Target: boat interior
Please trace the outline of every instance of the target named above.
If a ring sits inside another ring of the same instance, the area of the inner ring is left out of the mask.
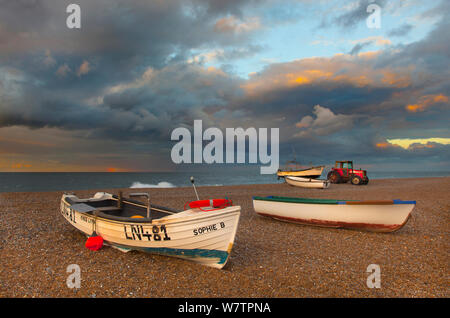
[[[73,200],[67,196],[66,202],[70,204],[72,209],[82,213],[94,215],[105,218],[122,221],[143,222],[147,222],[181,212],[179,211],[150,203],[151,210],[150,208],[149,218],[147,218],[147,203],[128,198],[124,198],[114,195],[112,199],[98,200],[99,199],[77,200]]]

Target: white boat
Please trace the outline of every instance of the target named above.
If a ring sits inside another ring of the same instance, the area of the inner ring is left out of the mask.
[[[286,183],[293,186],[306,188],[310,188],[325,189],[329,187],[330,183],[328,180],[317,179],[307,178],[288,176],[286,176],[285,179]]]
[[[277,173],[278,178],[282,177],[291,176],[309,178],[316,178],[320,177],[325,167],[326,166],[313,166],[315,167],[311,167],[304,169],[300,169],[296,167],[287,167],[283,170],[279,169]]]
[[[285,197],[268,196],[270,197],[253,197],[253,203],[254,209],[257,214],[270,217],[281,220],[304,224],[338,228],[344,228],[361,229],[379,232],[392,232],[398,230],[406,224],[416,203],[415,201],[390,200],[384,201],[349,201],[343,200],[321,199],[293,198]]]
[[[95,234],[102,237],[104,243],[125,252],[132,250],[136,250],[187,259],[216,268],[222,268],[227,262],[234,242],[240,214],[241,206],[229,206],[207,210],[201,208],[190,208],[182,212],[171,209],[150,204],[146,205],[142,202],[98,191],[92,198],[81,199],[72,194],[63,194],[61,201],[61,213],[70,224],[88,236]]]

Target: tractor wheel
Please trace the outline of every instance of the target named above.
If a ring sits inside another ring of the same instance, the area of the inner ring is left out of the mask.
[[[336,172],[332,172],[334,171],[328,173],[327,178],[331,183],[340,183],[341,181],[341,179],[340,175]]]
[[[353,177],[352,175],[351,182],[354,185],[359,185],[363,184],[363,180],[361,179],[362,178],[356,175],[354,175]]]

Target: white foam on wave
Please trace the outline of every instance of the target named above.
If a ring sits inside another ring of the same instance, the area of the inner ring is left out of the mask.
[[[168,182],[162,181],[164,182],[159,182],[157,185],[153,184],[147,184],[139,182],[133,182],[133,184],[129,187],[132,188],[172,188],[176,186]]]

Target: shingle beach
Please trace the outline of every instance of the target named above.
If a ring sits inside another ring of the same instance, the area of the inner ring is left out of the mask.
[[[240,222],[230,259],[224,269],[218,270],[180,259],[137,252],[123,253],[107,246],[94,253],[83,246],[87,238],[63,218],[59,210],[59,203],[63,192],[32,192],[0,193],[0,297],[308,297],[449,297],[450,177],[430,178],[373,180],[366,186],[354,186],[350,184],[334,184],[325,190],[295,188],[285,184],[197,187],[201,198],[222,198],[226,196],[242,207]],[[335,199],[382,200],[392,199],[415,200],[417,204],[408,223],[395,233],[378,233],[317,227],[287,223],[256,215],[252,206],[252,196],[264,196],[268,195]],[[164,189],[138,189],[150,193],[152,202],[180,210],[187,201],[195,200],[194,189],[187,187]],[[81,289],[71,289],[66,286],[67,268],[71,264],[79,264],[81,271]],[[381,288],[368,288],[366,282],[369,275],[366,268],[371,264],[378,264],[381,270]],[[74,191],[80,197],[88,197],[99,191],[117,193],[120,189],[98,189],[86,191]],[[136,189],[122,189],[125,195]]]

